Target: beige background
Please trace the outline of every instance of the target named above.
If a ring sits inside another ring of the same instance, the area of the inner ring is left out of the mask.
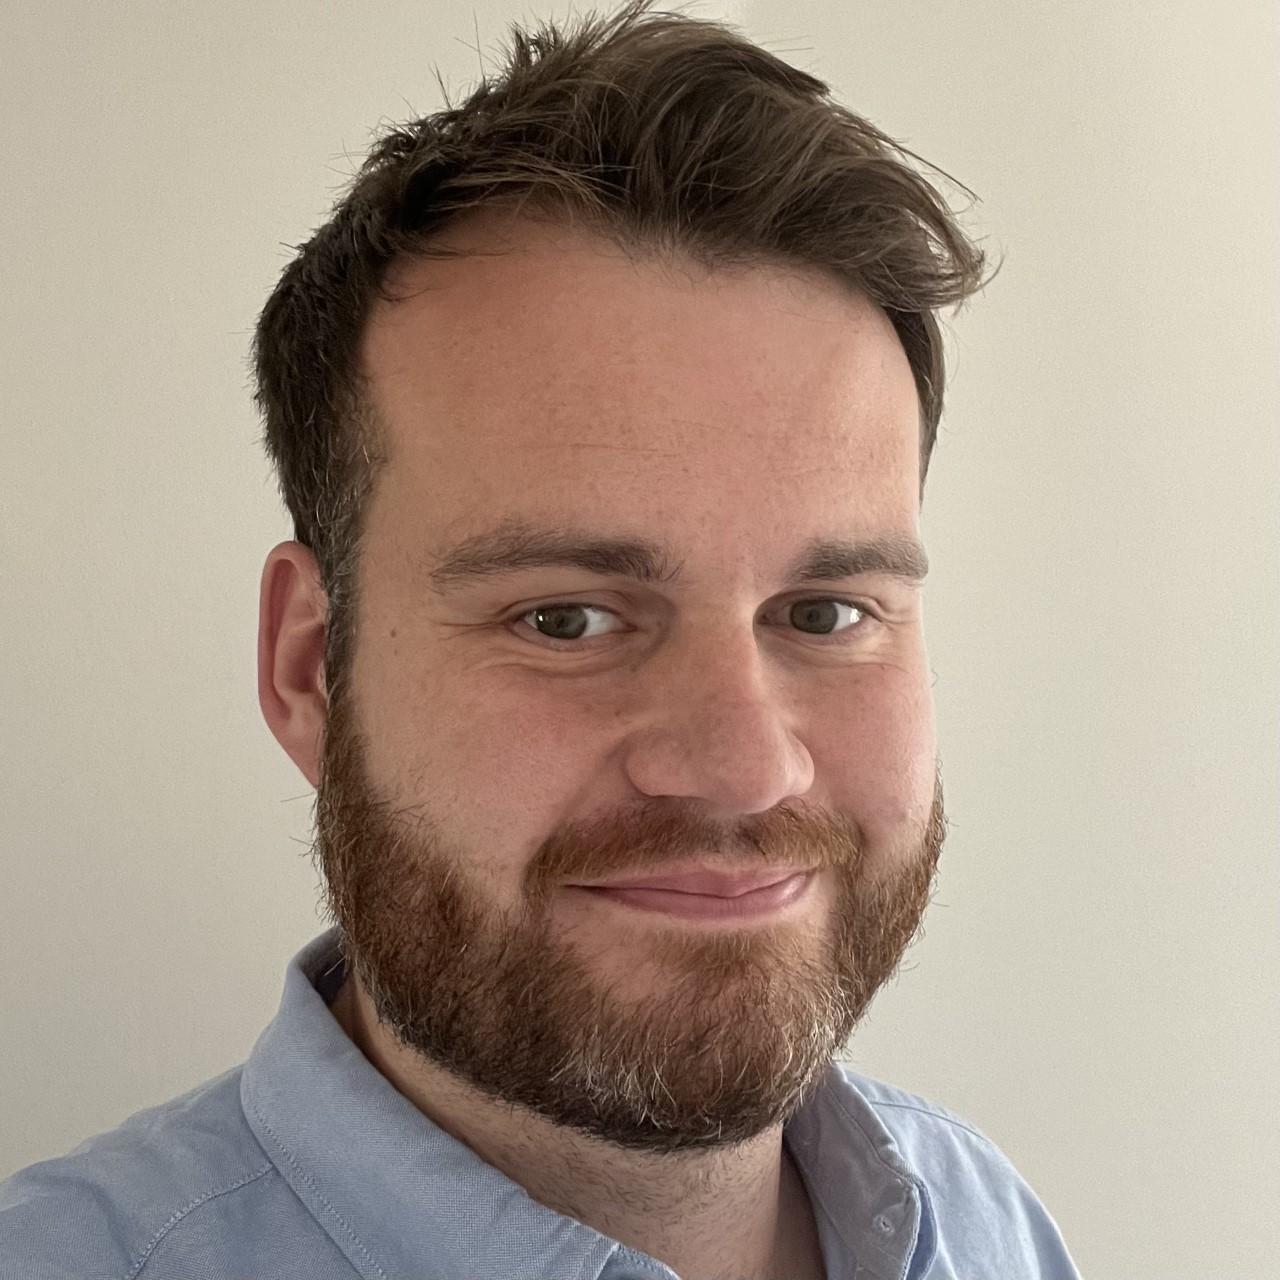
[[[964,222],[1007,262],[988,294],[950,322],[953,385],[924,509],[932,572],[929,629],[952,830],[927,934],[850,1047],[857,1068],[933,1097],[970,1117],[1004,1147],[1051,1208],[1086,1277],[1266,1280],[1280,1251],[1277,789],[1277,49],[1272,0],[1125,0],[734,4],[713,0],[690,11],[738,21],[754,39],[832,82],[837,96],[978,192]],[[267,732],[255,700],[257,578],[267,549],[290,533],[257,439],[245,363],[251,325],[288,253],[322,219],[378,122],[439,107],[432,63],[458,95],[477,75],[476,37],[491,58],[511,19],[565,15],[564,4],[169,2],[7,4],[0,22],[3,151],[0,456],[0,850],[0,1175],[56,1153],[241,1061],[276,1008],[285,962],[318,929],[318,887],[306,857],[313,793]]]

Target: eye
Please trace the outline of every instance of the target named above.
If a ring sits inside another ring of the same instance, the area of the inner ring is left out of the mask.
[[[591,638],[604,633],[599,628],[592,630],[589,623],[583,621],[582,614],[596,614],[616,617],[610,610],[592,605],[566,602],[539,605],[520,616],[518,621],[535,629],[542,638],[570,643],[585,638]]]
[[[618,618],[613,611],[600,606],[570,602],[551,602],[530,609],[516,619],[519,624],[532,630],[552,647],[581,648],[576,642],[610,634],[605,620]],[[860,634],[870,626],[873,620],[868,610],[853,602],[835,598],[813,598],[794,602],[786,608],[788,623],[803,634],[824,637]],[[593,625],[589,615],[598,615],[600,620]]]
[[[854,603],[839,599],[810,599],[794,602],[789,608],[788,613],[791,623],[807,634],[825,635],[864,629],[868,615],[866,611]],[[846,610],[856,616],[850,624],[841,627],[841,610]]]

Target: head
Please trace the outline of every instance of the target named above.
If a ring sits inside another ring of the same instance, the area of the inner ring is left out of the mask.
[[[666,1150],[742,1141],[791,1115],[898,964],[925,912],[945,829],[923,621],[919,507],[942,404],[943,354],[935,310],[980,288],[982,257],[887,136],[830,101],[825,86],[716,24],[651,12],[643,2],[567,31],[516,32],[510,65],[461,105],[386,133],[327,223],[297,252],[263,312],[254,343],[259,401],[296,538],[271,552],[262,580],[259,690],[268,725],[317,790],[315,850],[351,965],[380,1018],[402,1044],[482,1093],[623,1146]],[[579,886],[698,863],[724,870],[810,872],[795,902],[749,920],[684,921]]]

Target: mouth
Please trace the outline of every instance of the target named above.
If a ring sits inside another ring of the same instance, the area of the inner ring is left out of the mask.
[[[721,920],[738,921],[776,916],[805,898],[816,875],[815,870],[788,873],[767,883],[731,894],[701,892],[643,885],[568,886],[574,894],[585,895],[626,909],[661,913],[685,919],[711,921]]]
[[[703,864],[693,864],[668,870],[660,874],[631,876],[595,883],[588,882],[574,886],[585,888],[664,890],[681,893],[733,898],[769,887],[813,870],[813,868],[772,868],[761,871],[745,872],[739,866],[723,869]]]

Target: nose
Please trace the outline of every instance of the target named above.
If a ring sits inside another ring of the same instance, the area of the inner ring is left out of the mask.
[[[695,799],[726,817],[767,811],[785,800],[806,795],[814,781],[814,762],[799,736],[798,711],[787,699],[788,676],[762,655],[754,637],[726,641],[722,632],[718,640],[669,654],[646,675],[641,726],[632,735],[625,754],[628,779],[647,796],[676,796]]]

